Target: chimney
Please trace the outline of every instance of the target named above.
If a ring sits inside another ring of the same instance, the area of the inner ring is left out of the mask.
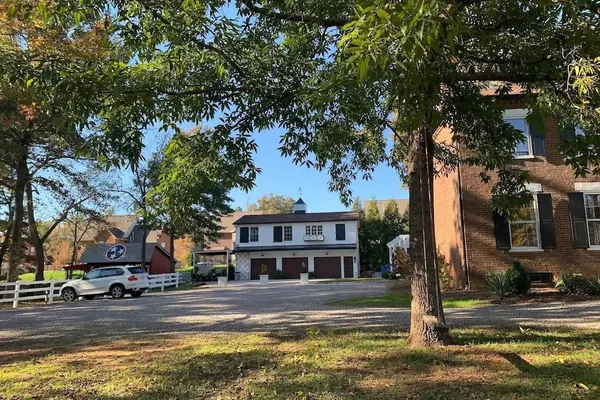
[[[294,213],[298,214],[302,214],[306,213],[307,210],[307,206],[305,202],[300,198],[294,203]]]

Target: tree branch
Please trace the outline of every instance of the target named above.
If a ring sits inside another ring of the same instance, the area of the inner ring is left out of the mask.
[[[275,19],[279,20],[297,22],[301,22],[319,25],[326,28],[331,27],[342,27],[353,20],[349,18],[327,18],[323,19],[307,15],[299,15],[280,12],[255,5],[249,0],[241,0],[242,3],[250,10],[255,13]]]

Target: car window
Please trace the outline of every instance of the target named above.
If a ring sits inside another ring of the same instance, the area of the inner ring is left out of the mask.
[[[131,274],[144,274],[145,272],[145,270],[141,267],[129,267],[128,270]]]
[[[95,279],[100,277],[100,274],[102,270],[96,269],[97,270],[93,270],[86,274],[86,279]]]
[[[109,277],[123,275],[124,273],[124,271],[122,269],[118,268],[108,268],[102,270],[100,277],[104,278],[105,277]]]

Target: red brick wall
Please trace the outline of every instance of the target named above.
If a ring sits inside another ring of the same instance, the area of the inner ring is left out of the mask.
[[[436,238],[436,244],[439,254],[443,256],[445,260],[450,266],[449,270],[450,274],[454,279],[458,288],[463,288],[466,283],[464,271],[464,251],[461,233],[460,202],[459,189],[458,170],[454,170],[448,174],[436,178],[434,182],[434,219]],[[436,140],[441,143],[445,142],[450,143],[452,138],[452,131],[448,128],[440,128],[436,134]]]
[[[472,287],[481,287],[486,272],[507,267],[511,260],[519,257],[527,271],[536,272],[552,272],[556,280],[563,272],[575,272],[600,275],[600,251],[573,248],[570,214],[568,203],[567,193],[574,192],[574,182],[600,182],[600,177],[575,178],[571,167],[565,165],[557,148],[561,139],[556,119],[546,119],[544,123],[546,138],[546,157],[538,157],[532,160],[515,160],[514,164],[530,171],[531,182],[541,184],[543,192],[551,194],[553,206],[557,248],[553,250],[546,250],[535,252],[514,252],[497,250],[495,245],[494,226],[492,218],[490,186],[480,182],[478,168],[465,166],[461,166],[461,176],[463,191],[467,253],[470,279]],[[501,100],[507,109],[522,108],[521,100],[517,99]]]

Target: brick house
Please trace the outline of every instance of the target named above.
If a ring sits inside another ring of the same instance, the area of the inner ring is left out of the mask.
[[[507,268],[512,260],[519,258],[535,283],[550,284],[566,272],[600,275],[600,177],[575,178],[572,167],[565,165],[558,149],[562,137],[557,118],[548,118],[533,127],[524,120],[529,111],[523,109],[523,97],[517,93],[501,97],[496,95],[496,101],[505,108],[504,120],[523,131],[528,140],[517,145],[513,164],[529,171],[531,180],[527,187],[532,195],[532,204],[518,213],[518,220],[511,221],[491,211],[491,188],[480,180],[478,167],[461,165],[449,175],[436,178],[434,184],[434,208],[435,232],[438,250],[450,265],[450,273],[459,287],[483,287],[486,272]],[[452,129],[443,127],[438,130],[436,140],[440,142],[449,142],[452,137]]]

